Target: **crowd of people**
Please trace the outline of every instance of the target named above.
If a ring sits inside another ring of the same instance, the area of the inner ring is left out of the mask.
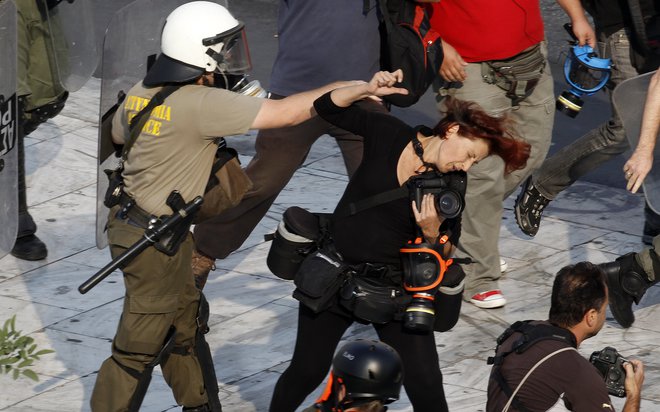
[[[223,6],[211,1],[192,1],[169,13],[161,34],[161,52],[142,80],[128,90],[112,120],[112,141],[122,150],[114,203],[109,203],[108,240],[113,258],[120,255],[171,214],[184,216],[168,234],[122,267],[126,294],[110,356],[100,367],[90,402],[93,411],[139,410],[156,364],[160,366],[177,402],[186,411],[221,411],[213,362],[207,341],[209,307],[202,291],[217,259],[224,259],[243,244],[306,157],[313,143],[325,133],[338,140],[350,181],[332,215],[314,216],[317,251],[307,253],[296,275],[294,296],[299,300],[297,334],[290,364],[276,383],[269,408],[275,412],[295,411],[330,373],[325,393],[308,411],[384,411],[404,387],[415,411],[448,411],[434,333],[449,331],[457,321],[463,300],[485,310],[507,305],[499,284],[501,261],[498,245],[504,200],[523,184],[515,205],[516,221],[525,235],[536,236],[545,206],[581,175],[628,149],[623,123],[615,109],[609,121],[548,158],[556,103],[538,0],[500,1],[424,0],[431,25],[441,36],[444,60],[433,86],[440,118],[436,125],[412,127],[389,113],[386,96],[409,93],[399,85],[407,73],[380,70],[381,2],[372,0],[279,1],[278,52],[272,70],[268,99],[239,93],[229,85],[228,76],[241,79],[251,67],[244,25]],[[598,266],[585,261],[563,267],[555,276],[548,320],[515,323],[498,340],[488,390],[487,411],[612,410],[605,378],[576,351],[582,341],[596,335],[603,326],[608,303],[617,322],[626,329],[634,323],[632,307],[657,280],[659,238],[649,206],[644,233],[654,246]],[[648,27],[660,20],[660,7],[654,1],[556,0],[571,21],[578,44],[591,46],[613,63],[609,88],[659,65],[639,38],[639,13]],[[206,195],[222,137],[244,133],[256,129],[256,154],[244,170],[252,185],[239,203],[192,225],[197,200]],[[632,193],[637,191],[651,169],[660,120],[660,76],[656,73],[649,88],[639,144],[622,170]],[[19,141],[20,164],[24,164],[22,137],[62,109],[68,92],[53,86],[40,119],[35,90],[19,89],[22,131]],[[12,255],[29,260],[46,258],[46,246],[35,236],[36,226],[27,211],[23,170],[19,175],[20,229]],[[627,398],[623,411],[639,411],[645,369],[639,360],[621,361],[621,388]],[[461,205],[457,213],[447,213],[437,193],[418,189],[422,178],[445,189],[449,179]],[[347,329],[355,322],[371,324],[381,341],[356,341],[336,349]],[[434,319],[439,304],[453,316]],[[29,10],[34,20],[40,20],[38,10]],[[20,79],[30,79],[25,66]],[[159,127],[144,126],[152,118]]]

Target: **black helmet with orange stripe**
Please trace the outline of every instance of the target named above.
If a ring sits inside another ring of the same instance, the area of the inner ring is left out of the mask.
[[[345,396],[341,399],[335,399],[342,410],[376,400],[381,401],[384,405],[398,400],[403,381],[403,366],[399,354],[391,347],[385,343],[373,340],[357,340],[345,344],[337,352],[333,360],[331,375],[325,392],[319,401],[329,401],[332,395],[337,396],[339,389],[343,386],[345,390]]]

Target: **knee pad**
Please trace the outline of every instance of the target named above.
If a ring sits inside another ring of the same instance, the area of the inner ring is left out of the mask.
[[[147,364],[142,372],[126,366],[120,363],[116,358],[112,357],[113,361],[123,370],[137,380],[137,386],[131,397],[128,408],[128,412],[138,412],[145,396],[152,377],[153,370],[155,366],[164,362],[173,350],[176,336],[176,330],[172,325],[167,334],[163,346],[159,352],[155,355],[153,360]],[[121,352],[122,351],[115,348],[116,351]]]
[[[638,273],[634,271],[631,271],[626,273],[621,274],[620,283],[623,290],[632,297],[637,305],[650,285],[648,281],[643,276]]]
[[[194,350],[200,365],[202,377],[208,398],[208,406],[212,412],[222,412],[222,407],[219,398],[219,390],[212,357],[209,346],[204,337],[209,330],[208,324],[209,314],[209,305],[203,293],[200,292],[200,297],[198,311],[196,320],[197,324],[197,331],[195,335],[195,346]]]

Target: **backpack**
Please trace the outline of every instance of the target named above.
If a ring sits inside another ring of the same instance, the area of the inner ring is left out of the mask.
[[[577,343],[573,334],[566,329],[550,324],[533,324],[531,320],[518,321],[509,326],[497,339],[497,346],[495,350],[495,356],[487,358],[487,364],[493,365],[493,369],[491,377],[500,387],[505,394],[509,397],[509,405],[513,407],[520,412],[529,412],[529,409],[522,404],[515,396],[520,386],[522,385],[529,374],[525,377],[514,391],[508,384],[500,369],[506,357],[513,353],[522,353],[537,343],[543,340],[554,340],[566,343],[567,347],[554,352],[550,356],[565,350],[577,348]],[[509,339],[516,331],[522,335],[514,341],[511,350],[498,354],[499,346]],[[548,356],[540,361],[530,371],[544,361]]]
[[[381,55],[381,66],[383,70],[393,71],[401,68],[405,78],[396,86],[405,88],[409,91],[408,95],[397,94],[384,97],[387,102],[400,107],[407,107],[417,102],[438,75],[439,70],[443,60],[443,54],[440,36],[436,31],[431,28],[429,17],[425,6],[412,0],[379,0],[384,23],[381,27],[382,40]]]

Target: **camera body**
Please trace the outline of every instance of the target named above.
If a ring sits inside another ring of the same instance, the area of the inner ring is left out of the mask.
[[[458,171],[443,173],[432,171],[410,177],[408,183],[411,199],[414,200],[418,210],[421,210],[421,200],[425,194],[433,194],[438,215],[446,219],[458,217],[463,211],[465,204],[464,198],[467,185],[467,174],[463,171]]]
[[[593,352],[589,360],[596,368],[603,377],[609,394],[619,397],[626,397],[624,382],[625,384],[626,373],[623,364],[629,360],[620,355],[617,350],[611,347],[606,347],[602,350]]]

